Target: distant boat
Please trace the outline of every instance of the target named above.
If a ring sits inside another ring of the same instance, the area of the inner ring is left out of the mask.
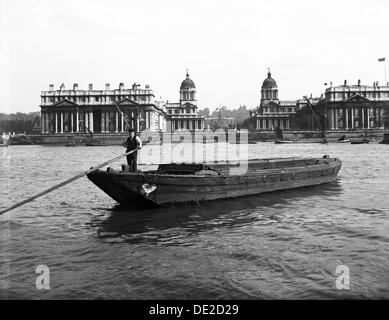
[[[385,133],[383,137],[382,141],[378,142],[381,144],[389,144],[389,133]]]
[[[361,139],[353,139],[351,140],[351,144],[369,144],[369,140],[365,138]]]
[[[292,144],[297,142],[291,140],[275,139],[275,144]]]
[[[337,143],[349,143],[352,141],[349,139],[343,139],[341,140],[332,141],[330,142]]]
[[[104,146],[105,144],[106,143],[102,140],[101,139],[89,138],[90,139],[85,139],[85,146]]]
[[[130,205],[135,208],[158,207],[167,206],[182,203],[206,201],[227,198],[233,198],[264,193],[279,190],[283,190],[318,185],[335,181],[342,164],[339,159],[326,156],[322,158],[281,158],[248,160],[247,167],[239,174],[239,164],[160,164],[158,169],[142,172],[131,172],[115,171],[110,168],[106,171],[97,170],[86,175],[94,184],[119,203]]]
[[[334,141],[334,140],[329,141],[329,142],[334,143],[350,143],[350,139],[346,138],[346,136],[344,135],[338,139]]]
[[[105,142],[103,140],[99,139],[93,137],[93,132],[82,122],[81,121],[80,126],[85,128],[88,132],[89,133],[89,137],[84,140],[85,147],[86,146],[100,146],[105,145]]]
[[[324,138],[315,138],[317,139],[301,140],[289,140],[279,139],[275,139],[275,144],[302,144],[319,143],[327,143],[327,140]]]

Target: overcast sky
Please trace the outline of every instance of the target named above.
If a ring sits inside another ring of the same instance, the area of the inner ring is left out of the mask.
[[[342,84],[345,79],[356,84],[359,78],[364,83],[371,84],[375,81],[384,82],[384,64],[376,59],[389,56],[389,0],[317,1],[263,0],[217,1],[186,1],[72,0],[68,1],[38,0],[33,1],[0,0],[0,112],[20,112],[39,111],[40,91],[48,89],[50,82],[57,88],[63,81],[68,88],[77,82],[82,90],[92,83],[96,89],[103,89],[107,81],[115,88],[123,81],[127,88],[133,83],[149,84],[157,96],[171,102],[178,101],[180,83],[184,79],[187,68],[196,85],[199,108],[208,107],[212,110],[223,104],[231,108],[243,105],[252,108],[259,104],[261,84],[266,77],[268,66],[279,87],[279,99],[297,99],[306,94],[320,95],[324,90],[324,83],[332,81],[335,85]]]

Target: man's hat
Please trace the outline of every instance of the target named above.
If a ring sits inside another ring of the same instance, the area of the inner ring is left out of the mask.
[[[135,129],[132,128],[128,129],[129,134],[130,133],[135,131],[133,130]]]

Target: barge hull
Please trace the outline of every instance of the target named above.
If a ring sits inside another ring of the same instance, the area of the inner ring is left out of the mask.
[[[232,198],[258,194],[281,190],[292,189],[329,183],[335,181],[342,163],[337,159],[327,164],[321,164],[298,167],[259,170],[243,175],[219,175],[215,176],[162,174],[148,173],[131,173],[96,171],[88,175],[89,179],[112,198],[121,204],[131,205],[135,207],[156,207],[188,202],[199,202],[227,198]]]

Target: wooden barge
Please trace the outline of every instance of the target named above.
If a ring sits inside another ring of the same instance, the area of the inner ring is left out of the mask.
[[[328,183],[335,180],[342,164],[339,159],[325,156],[321,158],[280,158],[247,160],[246,164],[162,164],[155,170],[134,173],[121,171],[115,171],[108,167],[106,171],[98,170],[86,175],[92,182],[120,204],[130,205],[137,208],[158,207],[190,202],[197,202],[227,198],[231,198],[259,194],[279,190],[291,189]]]

